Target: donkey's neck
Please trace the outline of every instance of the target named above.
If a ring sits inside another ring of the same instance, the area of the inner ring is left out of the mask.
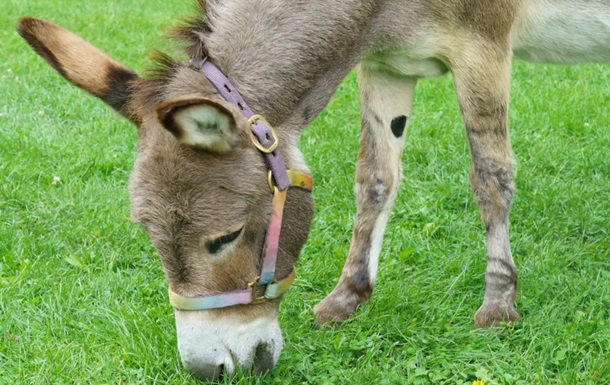
[[[244,1],[228,1],[224,2],[208,0],[206,11],[211,32],[205,35],[204,42],[209,58],[228,76],[255,113],[264,114],[273,125],[281,125],[284,130],[301,129],[312,120],[324,107],[340,83],[347,74],[370,48],[368,29],[376,10],[374,1],[351,0],[333,1],[324,0],[298,1],[270,0]]]

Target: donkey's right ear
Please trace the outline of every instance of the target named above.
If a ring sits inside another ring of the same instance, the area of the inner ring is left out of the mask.
[[[193,95],[171,99],[156,106],[155,111],[158,121],[182,143],[201,149],[213,152],[222,153],[229,151],[234,147],[238,139],[236,119],[232,111],[221,103],[200,95]]]
[[[137,120],[137,118],[130,115],[127,105],[131,98],[132,91],[131,87],[132,81],[138,79],[137,75],[94,46],[73,33],[56,24],[46,21],[29,17],[20,18],[17,25],[17,31],[35,51],[49,63],[58,73],[77,86],[98,97],[131,120]]]

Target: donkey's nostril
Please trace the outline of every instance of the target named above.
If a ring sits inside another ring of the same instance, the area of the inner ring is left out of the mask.
[[[254,360],[254,372],[257,374],[261,374],[271,370],[275,366],[272,349],[270,347],[267,343],[260,343],[256,348]]]

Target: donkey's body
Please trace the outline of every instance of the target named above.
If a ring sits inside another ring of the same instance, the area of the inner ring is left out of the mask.
[[[281,150],[289,169],[308,171],[296,144],[301,131],[318,115],[349,71],[357,65],[361,102],[362,130],[356,177],[357,214],[349,257],[336,289],[314,309],[319,323],[338,322],[348,317],[373,291],[382,239],[401,176],[401,157],[416,79],[452,72],[468,135],[473,163],[471,174],[472,187],[486,227],[488,251],[485,298],[474,319],[479,326],[518,319],[514,306],[517,278],[509,246],[508,213],[514,189],[511,153],[507,123],[511,54],[534,61],[568,63],[587,61],[610,61],[610,3],[606,0],[416,0],[412,1],[384,0],[289,1],[277,0],[227,1],[207,0],[205,16],[199,16],[177,33],[188,43],[188,54],[194,63],[205,57],[214,62],[230,79],[253,110],[267,118],[280,134]],[[165,59],[164,68],[154,80],[143,80],[90,45],[57,25],[23,18],[18,29],[31,45],[68,79],[107,102],[139,126],[139,152],[131,182],[132,212],[145,226],[162,259],[172,290],[182,295],[204,294],[242,288],[258,271],[259,254],[270,208],[264,163],[248,139],[248,125],[193,66]],[[235,364],[265,370],[274,366],[282,346],[277,319],[277,301],[268,304],[202,312],[175,311],[180,349],[184,365],[201,377],[218,376],[223,370],[233,372]],[[312,203],[307,193],[288,193],[277,276],[284,276],[291,269],[306,238],[312,214]],[[159,114],[170,117],[191,140],[158,120]]]

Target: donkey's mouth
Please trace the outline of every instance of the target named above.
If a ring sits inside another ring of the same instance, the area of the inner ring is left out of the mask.
[[[224,359],[229,360],[219,364],[204,364],[194,361],[188,361],[183,359],[183,366],[197,378],[201,380],[218,380],[223,378],[232,376],[235,372],[235,366],[229,353]]]

